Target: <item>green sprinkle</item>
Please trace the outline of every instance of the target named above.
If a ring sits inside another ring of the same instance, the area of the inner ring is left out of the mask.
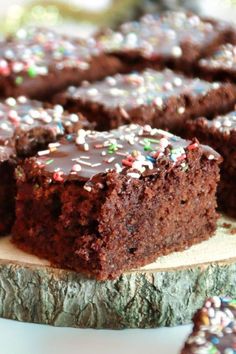
[[[144,151],[152,151],[153,149],[150,144],[148,146],[148,144],[144,146]]]
[[[145,138],[144,141],[145,145],[144,146],[144,151],[152,151],[153,149],[151,146],[151,141],[150,143],[149,139]]]
[[[150,138],[145,138],[144,141],[146,143],[159,143],[160,141],[161,140]]]
[[[17,76],[15,80],[16,85],[21,85],[23,82],[23,77],[21,76]]]
[[[117,144],[113,143],[109,145],[108,148],[108,152],[109,154],[113,154],[114,152],[118,150]]]
[[[37,76],[37,71],[35,66],[32,66],[28,68],[27,72],[29,76],[29,77],[33,78]]]
[[[219,353],[218,349],[213,345],[212,346],[209,350],[209,354],[215,354]]]
[[[63,54],[65,52],[65,48],[61,46],[61,47],[58,48],[58,51]]]
[[[51,160],[48,160],[44,163],[47,165],[51,164],[52,162],[53,164],[54,159],[49,159]]]

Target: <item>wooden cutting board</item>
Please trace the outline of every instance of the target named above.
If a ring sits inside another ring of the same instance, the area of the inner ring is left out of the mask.
[[[214,237],[183,252],[174,253],[160,258],[155,262],[140,269],[131,271],[124,274],[116,280],[100,282],[85,278],[79,274],[71,271],[54,268],[46,261],[27,254],[17,249],[10,241],[10,237],[0,238],[0,316],[27,322],[34,322],[60,326],[106,328],[139,328],[176,325],[189,322],[196,309],[200,307],[206,297],[214,295],[230,295],[236,297],[236,220],[223,217],[219,220],[217,232]]]

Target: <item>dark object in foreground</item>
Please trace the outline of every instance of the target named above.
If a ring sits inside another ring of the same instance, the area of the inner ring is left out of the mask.
[[[73,142],[66,140],[54,151],[41,151],[37,157],[26,160],[22,168],[18,168],[18,190],[16,210],[17,219],[13,231],[13,241],[23,249],[45,258],[63,267],[70,268],[101,280],[116,277],[126,270],[138,267],[153,261],[158,257],[174,251],[178,251],[209,238],[215,230],[217,217],[215,193],[219,175],[219,155],[210,148],[199,145],[197,141],[186,141],[167,132],[151,128],[148,126],[128,125],[115,130],[101,133],[81,130]]]
[[[10,147],[0,145],[0,174],[1,178],[0,191],[0,235],[4,235],[9,233],[13,224],[15,216],[15,203],[16,185],[14,175],[14,171],[16,164],[14,150]]]
[[[167,69],[162,71],[158,71],[150,69],[146,69],[143,73],[134,73],[123,75],[118,74],[102,81],[90,84],[86,83],[81,87],[77,88],[73,87],[69,88],[65,93],[60,94],[55,97],[55,102],[62,104],[68,110],[72,112],[81,112],[92,122],[96,122],[96,128],[99,130],[107,130],[116,128],[123,124],[136,123],[142,125],[149,124],[155,128],[168,129],[176,133],[184,129],[186,120],[201,116],[213,117],[218,114],[227,112],[234,107],[236,94],[236,88],[231,84],[210,83],[206,81],[198,79],[191,79]]]
[[[193,318],[194,328],[193,326],[193,331],[187,340],[184,348],[182,349],[181,354],[191,354],[226,353],[234,353],[236,348],[236,300],[215,296],[206,300],[206,301],[203,307],[197,311]]]
[[[209,145],[221,154],[224,160],[221,166],[221,177],[218,189],[218,203],[220,208],[229,215],[236,217],[236,110],[224,116],[217,116],[214,120],[210,121],[204,118],[199,118],[193,122],[188,122],[186,128],[186,134],[188,138],[197,137],[201,143]]]

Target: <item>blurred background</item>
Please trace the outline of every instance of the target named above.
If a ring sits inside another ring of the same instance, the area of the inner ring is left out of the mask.
[[[200,14],[225,19],[232,21],[236,21],[236,0],[145,0],[50,0],[9,0],[11,1],[0,0],[0,33],[12,32],[21,27],[30,24],[54,27],[59,31],[77,35],[87,35],[101,26],[110,26],[115,27],[120,23],[124,21],[138,19],[144,12],[151,12],[169,9],[176,9],[183,8],[194,11]]]

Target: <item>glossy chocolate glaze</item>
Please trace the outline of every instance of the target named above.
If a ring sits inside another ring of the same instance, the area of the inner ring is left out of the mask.
[[[216,39],[219,31],[223,30],[227,25],[223,23],[215,23],[205,20],[194,14],[189,14],[182,12],[166,12],[162,14],[148,15],[143,16],[140,21],[124,23],[117,32],[109,30],[102,34],[98,37],[101,47],[106,51],[112,53],[124,53],[135,52],[142,56],[151,60],[161,55],[171,57],[178,58],[183,55],[182,46],[185,43],[190,43],[194,46],[204,47]]]
[[[18,134],[23,131],[28,131],[37,127],[41,127],[50,130],[51,133],[55,138],[71,131],[76,131],[76,127],[80,128],[88,126],[88,122],[82,115],[76,114],[70,114],[64,111],[62,106],[56,105],[46,108],[45,109],[41,102],[27,99],[26,97],[21,96],[16,99],[14,98],[9,98],[0,102],[0,144],[6,144],[10,143],[13,136]]]
[[[181,95],[192,96],[205,95],[211,90],[219,88],[222,84],[218,83],[212,83],[197,79],[189,79],[168,69],[162,71],[158,71],[150,69],[146,69],[143,73],[133,73],[125,75],[118,74],[112,77],[109,77],[102,81],[90,84],[85,82],[83,86],[78,88],[70,87],[66,92],[66,97],[74,99],[74,100],[79,99],[86,102],[94,102],[102,104],[106,107],[111,108],[120,107],[127,110],[143,105],[154,105],[161,109],[162,109],[166,101],[171,97],[177,97]]]
[[[219,116],[212,120],[208,120],[205,118],[201,118],[201,121],[206,125],[209,127],[216,128],[214,129],[218,130],[223,133],[229,134],[234,131],[236,132],[236,111],[233,111],[225,115]]]
[[[0,43],[0,75],[7,76],[16,76],[16,85],[21,84],[22,77],[34,78],[37,76],[46,76],[51,71],[60,71],[65,68],[77,68],[81,70],[87,70],[89,67],[91,58],[101,53],[101,52],[94,38],[84,39],[76,39],[72,37],[68,38],[67,36],[61,35],[51,30],[42,28],[30,28],[26,29],[20,29],[15,36],[11,37],[8,41]]]
[[[191,142],[180,138],[168,132],[157,129],[153,129],[149,126],[142,127],[138,125],[132,124],[133,125],[123,126],[117,129],[106,132],[86,131],[81,129],[76,137],[70,136],[65,140],[55,144],[50,144],[48,150],[40,151],[36,159],[31,160],[40,174],[50,175],[55,181],[62,182],[67,179],[78,179],[87,180],[99,174],[114,170],[118,173],[126,174],[132,178],[136,178],[157,173],[163,163],[168,165],[170,169],[175,166],[179,166],[184,170],[188,169],[187,155],[190,150],[200,149],[201,153],[205,155],[207,159],[219,159],[219,155],[211,148],[202,146],[196,141]]]
[[[199,60],[199,66],[205,68],[214,69],[218,69],[231,70],[236,71],[236,45],[234,45],[229,43],[219,47],[211,57],[205,58]]]

